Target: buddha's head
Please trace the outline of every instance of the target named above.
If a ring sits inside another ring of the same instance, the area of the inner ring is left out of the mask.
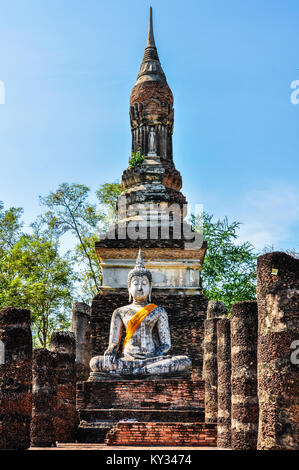
[[[129,301],[133,299],[139,303],[147,300],[151,301],[152,280],[152,276],[150,271],[146,269],[144,265],[144,261],[141,254],[140,248],[136,262],[136,266],[129,272],[128,279]]]

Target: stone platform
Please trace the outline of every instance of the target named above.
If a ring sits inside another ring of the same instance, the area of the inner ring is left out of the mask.
[[[216,446],[216,425],[204,425],[204,382],[200,380],[193,380],[182,377],[167,378],[124,380],[86,381],[77,383],[77,406],[80,421],[77,438],[78,442],[91,443],[101,443],[105,442],[110,445],[141,445]]]

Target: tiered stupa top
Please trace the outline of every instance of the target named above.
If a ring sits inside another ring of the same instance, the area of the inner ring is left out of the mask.
[[[182,180],[180,173],[176,170],[173,162],[172,145],[173,121],[174,116],[173,103],[173,95],[167,83],[165,74],[161,66],[154,38],[152,14],[152,8],[150,8],[149,30],[144,55],[136,83],[132,90],[130,100],[130,118],[132,137],[132,153],[139,151],[146,157],[144,163],[140,166],[130,167],[125,170],[122,176],[122,184],[124,191],[121,195],[126,197],[128,208],[127,213],[130,217],[136,213],[136,204],[143,204],[147,206],[151,203],[167,203],[167,207],[175,202],[181,206],[187,202],[181,192]]]

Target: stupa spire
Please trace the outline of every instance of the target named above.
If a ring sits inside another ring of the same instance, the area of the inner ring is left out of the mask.
[[[156,47],[154,37],[153,27],[152,12],[152,7],[150,7],[149,24],[148,38],[146,47]]]
[[[160,62],[156,46],[154,37],[153,24],[153,20],[152,7],[150,7],[149,24],[148,36],[143,58],[137,80],[136,84],[146,81],[159,81],[166,82],[166,78],[162,68]]]

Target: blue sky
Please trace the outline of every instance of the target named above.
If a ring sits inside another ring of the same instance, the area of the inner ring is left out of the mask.
[[[149,5],[153,6],[155,36],[161,62],[175,99],[174,156],[176,166],[183,176],[183,191],[191,205],[202,203],[205,209],[216,216],[241,221],[240,240],[249,240],[259,249],[268,244],[283,249],[294,248],[299,251],[298,227],[299,211],[298,159],[299,139],[299,105],[291,104],[291,82],[299,79],[299,4],[297,0],[112,0],[58,0],[6,0],[1,3],[0,28],[0,80],[5,84],[6,102],[0,106],[0,198],[5,204],[25,207],[24,219],[28,225],[41,211],[38,196],[47,194],[63,181],[85,183],[94,191],[104,182],[118,180],[127,165],[131,147],[129,120],[129,95],[137,76],[146,41]]]

